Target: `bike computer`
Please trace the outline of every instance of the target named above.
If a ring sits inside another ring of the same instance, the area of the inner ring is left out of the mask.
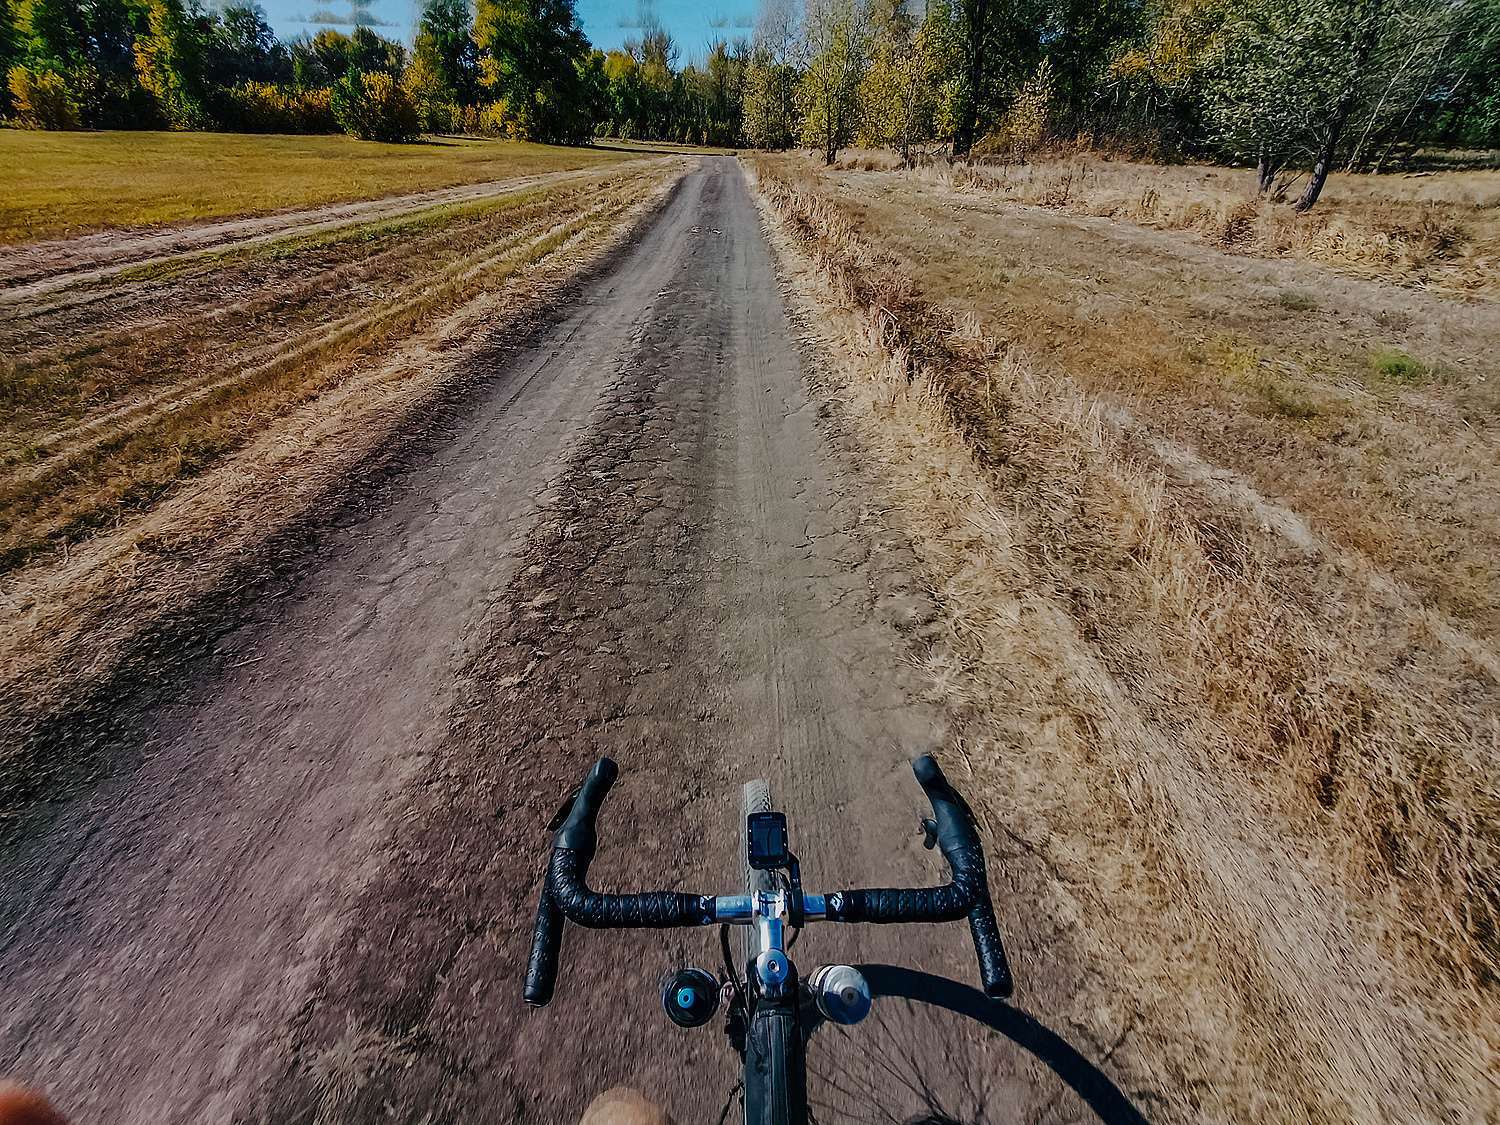
[[[786,814],[778,812],[751,813],[747,819],[748,861],[751,868],[761,870],[785,868],[792,862],[788,846]]]

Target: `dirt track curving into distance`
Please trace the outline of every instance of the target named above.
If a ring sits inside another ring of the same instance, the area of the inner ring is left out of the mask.
[[[135,765],[60,804],[0,857],[0,1071],[43,1084],[79,1122],[574,1121],[593,1094],[632,1083],[684,1122],[716,1120],[734,1080],[733,1058],[718,1031],[679,1032],[658,1011],[657,981],[675,963],[719,964],[715,932],[567,934],[557,1000],[542,1012],[527,1012],[519,993],[548,816],[596,755],[613,755],[623,774],[603,814],[596,884],[730,891],[739,782],[769,776],[811,889],[938,879],[941,863],[920,847],[921,795],[905,762],[915,751],[943,745],[945,714],[924,696],[909,659],[938,615],[878,481],[864,474],[805,369],[756,211],[734,160],[713,158],[688,177],[652,229],[564,315],[548,343],[503,360],[426,460],[379,488],[355,515],[332,521],[277,591],[216,645],[212,666],[179,673],[172,700],[131,725],[111,757]],[[1008,1041],[893,1007],[846,1038],[829,1033],[811,1048],[818,1120],[901,1120],[935,1104],[960,1120],[1089,1120],[1085,1107]],[[806,969],[824,960],[895,961],[969,982],[976,976],[966,931],[959,927],[812,929],[793,954]],[[1020,963],[1020,1005],[1041,979],[1053,993],[1070,989],[1065,949],[1044,964]]]

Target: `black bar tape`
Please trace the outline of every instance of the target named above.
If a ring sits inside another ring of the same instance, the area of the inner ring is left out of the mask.
[[[988,997],[998,1000],[1008,1000],[1013,994],[1014,986],[1011,972],[998,929],[990,896],[986,893],[975,905],[969,915],[970,928],[979,964],[983,990]]]
[[[558,907],[571,921],[589,928],[669,928],[708,925],[714,922],[714,897],[671,892],[654,892],[624,895],[600,894],[589,890],[585,881],[590,858],[569,848],[557,847],[553,851],[549,866],[548,879],[550,891]]]
[[[982,859],[977,849],[958,849],[946,855],[953,875],[949,883],[940,887],[897,889],[868,889],[834,893],[826,898],[827,918],[840,922],[881,924],[955,921],[968,915],[979,895],[982,884]]]
[[[548,880],[544,878],[536,920],[530,960],[524,986],[524,1000],[533,1007],[545,1006],[553,996],[564,917],[551,894]]]
[[[949,884],[933,888],[856,890],[832,894],[827,897],[827,917],[840,922],[885,924],[914,922],[948,922],[963,918],[988,894],[982,850],[969,813],[961,798],[954,792],[931,755],[922,756],[913,763],[914,773],[932,805],[938,845],[952,870]]]

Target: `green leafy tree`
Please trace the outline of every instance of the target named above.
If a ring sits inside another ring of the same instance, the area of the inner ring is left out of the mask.
[[[406,50],[400,43],[385,39],[367,27],[356,27],[350,36],[331,29],[320,31],[312,41],[311,48],[329,83],[335,83],[353,68],[368,73],[380,72],[395,77],[401,75],[406,66]]]
[[[859,92],[867,63],[867,15],[857,0],[810,0],[803,32],[803,48],[806,65],[800,80],[798,103],[802,115],[801,130],[803,142],[822,151],[826,165],[834,164],[838,150],[852,141],[859,124]]]
[[[860,89],[860,142],[875,147],[891,147],[900,152],[904,163],[910,163],[912,145],[935,136],[944,99],[944,81],[953,62],[946,10],[936,11],[938,5],[930,5],[926,18],[918,25],[905,0],[874,0],[869,8],[872,28],[869,65]]]
[[[90,39],[87,7],[78,0],[21,0],[15,11],[15,24],[21,55],[32,70],[61,72],[89,64],[88,47]]]
[[[576,19],[572,0],[479,0],[473,36],[481,51],[480,80],[483,87],[504,101],[522,139],[553,143],[584,143],[592,136],[594,108],[581,69],[586,66],[590,51]]]
[[[954,14],[956,37],[962,48],[954,52],[961,59],[951,85],[953,152],[967,154],[976,140],[1004,115],[1018,86],[1034,73],[1043,53],[1044,39],[1057,36],[1059,20],[1044,0],[960,0]]]
[[[1066,118],[1076,118],[1086,109],[1099,81],[1118,52],[1119,44],[1137,42],[1147,29],[1147,14],[1139,0],[1060,0],[1048,15],[1041,38],[1053,80],[1058,112]]]
[[[330,107],[334,117],[348,134],[363,140],[402,143],[418,139],[420,126],[416,109],[403,89],[390,75],[382,71],[366,72],[351,68],[332,88]]]
[[[789,0],[767,0],[761,7],[746,67],[742,89],[742,130],[747,143],[761,148],[783,149],[795,143],[800,131],[800,112],[797,104],[799,76],[795,63],[799,45],[799,31],[796,11]]]
[[[148,30],[135,39],[135,64],[140,84],[154,98],[162,117],[172,129],[200,128],[206,121],[202,106],[205,29],[200,22],[190,17],[179,0],[147,0]]]
[[[1239,0],[1228,14],[1206,62],[1206,107],[1221,146],[1230,157],[1256,160],[1263,190],[1284,167],[1310,163],[1310,177],[1295,208],[1306,211],[1317,202],[1351,121],[1381,112],[1391,68],[1428,34],[1433,5],[1424,0]]]
[[[452,100],[459,105],[476,105],[480,97],[479,74],[479,48],[472,35],[473,17],[468,0],[427,0],[423,5],[414,43],[415,61],[437,76],[451,93]]]
[[[259,5],[226,7],[214,22],[205,47],[205,81],[210,89],[224,89],[251,82],[269,84],[288,82],[292,76],[291,56],[276,37]]]

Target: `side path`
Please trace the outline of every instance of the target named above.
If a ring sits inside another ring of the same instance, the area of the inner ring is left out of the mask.
[[[512,194],[551,183],[610,173],[610,165],[388,196],[256,216],[133,231],[107,231],[71,239],[32,242],[0,248],[0,305],[31,299],[76,284],[104,279],[132,267],[159,265],[174,258],[255,245],[358,224],[415,215],[423,211]]]

